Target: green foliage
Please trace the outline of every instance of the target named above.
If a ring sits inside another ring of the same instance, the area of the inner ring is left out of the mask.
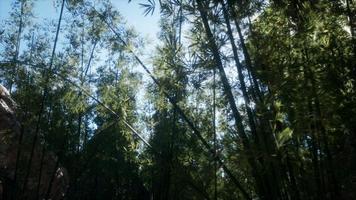
[[[25,134],[38,134],[44,152],[57,154],[60,163],[68,170],[70,182],[66,199],[288,199],[355,199],[354,191],[356,132],[355,67],[354,21],[355,3],[351,1],[304,0],[292,1],[255,1],[150,0],[139,3],[145,16],[161,10],[159,41],[152,57],[152,73],[159,83],[150,82],[137,68],[139,64],[133,52],[140,57],[144,52],[144,42],[133,29],[127,27],[123,18],[108,0],[95,1],[69,0],[65,2],[65,11],[51,70],[50,65],[55,30],[58,21],[43,23],[33,20],[34,1],[14,1],[10,18],[1,22],[0,39],[0,82],[9,88],[18,106],[17,116]],[[18,182],[23,181],[28,158],[19,158]],[[148,147],[134,135],[128,124],[150,142]],[[198,139],[187,124],[187,117],[202,134]],[[165,96],[169,96],[187,116],[182,116],[181,111],[173,106]],[[201,139],[213,148],[208,153]],[[216,161],[218,156],[224,165]]]

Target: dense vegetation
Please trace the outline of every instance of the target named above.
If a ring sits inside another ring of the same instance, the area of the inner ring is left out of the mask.
[[[140,4],[147,17],[153,12],[161,12],[159,40],[156,50],[148,55],[144,49],[145,43],[135,31],[127,27],[123,19],[109,1],[54,0],[58,13],[57,21],[35,21],[33,7],[38,3],[33,0],[14,0],[10,17],[0,23],[0,81],[7,88],[18,105],[17,117],[25,134],[31,134],[35,144],[39,141],[44,146],[42,153],[53,152],[58,156],[58,163],[68,171],[69,183],[65,199],[297,199],[356,199],[356,181],[356,15],[356,3],[352,0],[148,0]],[[16,182],[18,195],[24,192],[28,177],[24,176],[31,166],[39,166],[39,175],[42,164],[34,165],[18,154],[19,170]]]

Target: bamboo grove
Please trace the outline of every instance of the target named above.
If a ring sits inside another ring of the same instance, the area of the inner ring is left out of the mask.
[[[0,22],[0,83],[6,87],[16,104],[16,119],[20,125],[20,136],[11,155],[17,166],[7,166],[0,160],[1,199],[216,199],[279,199],[284,200],[321,199],[356,199],[356,181],[356,2],[351,0],[129,0],[126,4],[139,4],[148,19],[154,12],[160,15],[158,39],[152,51],[146,51],[147,41],[126,22],[110,0],[53,0],[55,15],[52,19],[38,20],[36,10],[37,0],[13,0],[8,17]],[[68,178],[65,194],[59,198],[50,196],[57,186],[54,182],[58,167],[64,168]],[[1,138],[1,147],[12,140]],[[15,169],[10,174],[8,168]]]

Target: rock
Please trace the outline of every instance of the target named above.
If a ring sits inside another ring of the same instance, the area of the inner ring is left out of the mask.
[[[28,165],[31,153],[34,133],[24,133],[20,145],[21,128],[20,124],[16,118],[16,103],[12,100],[8,91],[0,83],[0,199],[46,199],[46,195],[49,191],[48,199],[56,200],[57,199],[63,199],[69,182],[67,170],[60,166],[57,161],[58,157],[52,152],[45,151],[44,157],[42,155],[43,146],[38,142],[36,143],[32,159],[30,171],[28,173]],[[19,159],[17,159],[19,150],[20,147]],[[28,176],[27,181],[25,181],[26,177],[26,173]],[[41,170],[41,179],[39,178]],[[51,189],[49,190],[51,184]]]

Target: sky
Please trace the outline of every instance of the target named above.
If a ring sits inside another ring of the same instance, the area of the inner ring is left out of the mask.
[[[116,8],[126,20],[128,26],[132,26],[141,36],[147,39],[152,43],[156,40],[159,27],[158,23],[160,15],[158,9],[151,15],[143,16],[144,9],[138,4],[147,2],[147,0],[132,0],[129,4],[127,0],[110,0]],[[54,19],[58,19],[58,10],[56,11],[54,7],[54,0],[35,0],[34,10],[35,16],[40,20],[45,18]],[[9,17],[9,11],[11,11],[11,5],[14,0],[0,0],[0,22]]]

